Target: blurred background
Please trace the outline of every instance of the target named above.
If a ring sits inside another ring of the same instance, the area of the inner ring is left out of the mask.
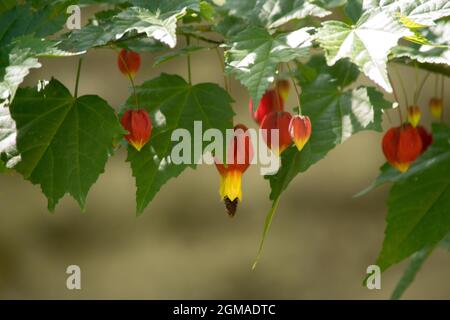
[[[0,180],[0,298],[105,299],[115,298],[132,299],[384,299],[389,297],[407,262],[396,265],[382,275],[382,289],[370,291],[361,285],[367,266],[374,263],[383,241],[388,187],[382,187],[361,198],[351,197],[372,182],[384,160],[380,147],[381,133],[363,132],[355,136],[328,154],[326,158],[295,179],[283,195],[266,242],[264,252],[255,271],[250,270],[258,248],[265,217],[270,207],[268,183],[260,176],[258,167],[250,168],[244,176],[243,187],[244,198],[234,219],[228,217],[218,193],[219,176],[214,166],[202,165],[195,171],[188,169],[179,177],[166,184],[140,217],[135,216],[135,186],[124,148],[108,161],[106,171],[92,188],[88,197],[86,212],[81,212],[73,199],[65,196],[53,214],[47,211],[47,202],[40,189],[16,174],[1,175]],[[117,110],[130,94],[129,82],[116,68],[116,53],[111,50],[94,50],[84,60],[80,83],[80,94],[98,94]],[[450,254],[439,248],[431,256],[404,297],[412,299],[450,299]],[[54,76],[72,90],[74,84],[78,58],[41,59],[43,68],[31,71],[24,84],[32,86],[40,79],[49,79]],[[216,82],[223,86],[222,71],[215,52],[200,51],[192,55],[193,82]],[[163,72],[179,74],[186,77],[186,60],[181,58],[154,68],[154,54],[143,53],[142,66],[135,80],[138,84]],[[248,92],[234,79],[231,90],[235,103],[236,121],[256,128],[248,112]],[[72,264],[80,265],[82,290],[69,291],[66,287],[66,267]],[[434,94],[434,76],[426,82],[420,101],[425,124],[429,124],[428,100]],[[412,68],[397,66],[412,95],[415,85],[415,72]],[[296,105],[293,89],[286,109]],[[396,111],[391,111],[391,118],[398,124]],[[447,91],[447,106],[450,96]]]

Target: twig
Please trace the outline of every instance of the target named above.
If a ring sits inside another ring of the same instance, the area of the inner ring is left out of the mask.
[[[74,97],[77,98],[78,96],[79,81],[80,77],[82,61],[83,61],[83,57],[80,57],[78,63],[76,78],[74,93]]]
[[[298,112],[300,116],[302,113],[301,109],[300,92],[294,79],[292,71],[288,62],[287,61],[286,65],[289,71],[290,77],[293,84],[294,88],[295,89],[298,103]]]
[[[191,61],[190,54],[188,51],[187,56],[187,63],[188,77],[188,81],[190,85],[192,84],[191,77]],[[188,35],[186,35],[186,43],[188,47],[190,44],[190,36]]]
[[[403,124],[403,118],[402,114],[398,97],[394,86],[393,83],[392,79],[389,73],[388,74],[388,78],[391,84],[393,90],[393,94],[396,101],[398,105],[397,107],[400,121],[401,125]]]

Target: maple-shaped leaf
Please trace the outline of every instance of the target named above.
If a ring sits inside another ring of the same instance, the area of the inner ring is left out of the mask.
[[[93,47],[105,45],[109,42],[123,38],[124,34],[142,34],[151,39],[157,40],[172,48],[175,47],[177,39],[176,35],[177,21],[185,15],[188,9],[196,11],[200,11],[199,0],[184,0],[182,1],[135,1],[134,6],[118,12],[111,11],[103,16],[98,16],[89,24],[79,30],[75,30],[63,36],[61,47],[66,50],[78,51],[87,50]]]
[[[306,0],[248,0],[244,1],[238,0],[227,0],[224,5],[224,8],[228,10],[228,14],[236,17],[243,18],[252,24],[269,28],[276,28],[293,20],[305,18],[309,16],[323,17],[331,14],[331,11],[327,10],[324,5],[316,1]]]
[[[203,146],[202,142],[194,148],[194,141],[188,140],[191,145],[191,163],[175,163],[171,157],[172,149],[178,142],[171,139],[173,131],[178,128],[189,135],[189,139],[194,137],[194,122],[199,121],[203,131],[212,128],[218,129],[222,132],[232,127],[232,118],[234,114],[231,108],[232,99],[225,90],[213,83],[203,83],[191,85],[182,78],[176,75],[163,74],[156,78],[145,82],[136,88],[139,108],[144,108],[149,112],[153,125],[152,135],[149,142],[139,152],[132,147],[128,146],[128,160],[131,165],[133,175],[136,179],[137,192],[136,197],[136,210],[139,215],[145,208],[164,184],[170,179],[176,177],[188,167],[194,167],[202,153],[202,149],[196,149]],[[124,108],[136,108],[136,98],[132,95]]]
[[[311,28],[304,28],[285,34],[272,35],[264,28],[255,27],[246,30],[229,39],[229,48],[225,54],[227,71],[235,74],[237,79],[248,89],[253,101],[259,101],[271,82],[273,82],[275,77],[276,71],[279,63],[289,61],[307,55],[311,44],[311,37],[308,32]],[[257,105],[255,102],[254,106],[256,109]]]
[[[403,37],[413,35],[413,33],[396,18],[390,14],[380,9],[369,11],[362,15],[355,25],[349,25],[340,21],[325,21],[317,34],[317,40],[325,52],[328,64],[332,65],[342,58],[348,58],[359,67],[360,71],[389,92],[393,91],[387,75],[387,67],[388,55],[391,49],[396,46],[399,40]]]
[[[405,57],[416,61],[423,64],[440,64],[450,66],[450,21],[441,20],[437,22],[435,25],[421,31],[422,35],[430,39],[433,45],[420,45],[416,44],[411,46],[398,46],[392,49],[392,53],[395,58],[401,58]]]
[[[11,117],[15,122],[17,134],[14,148],[21,160],[13,168],[34,184],[38,184],[48,199],[49,210],[53,210],[58,201],[67,193],[73,196],[83,209],[87,194],[90,188],[104,170],[107,159],[113,152],[113,141],[118,139],[124,132],[113,110],[106,101],[95,95],[86,95],[75,99],[65,86],[53,78],[48,84],[30,88],[19,88],[13,102],[10,106]]]
[[[7,46],[0,48],[0,106],[9,104],[12,100],[18,87],[29,73],[31,68],[40,68],[41,66],[38,60],[39,57],[61,57],[75,55],[78,53],[71,53],[61,50],[57,47],[58,43],[57,41],[42,39],[28,35],[16,38]]]
[[[411,26],[414,25],[417,27],[434,25],[435,21],[439,19],[450,15],[450,2],[447,0],[365,0],[363,4],[363,10],[380,9],[387,13],[391,13],[400,17],[406,24]]]

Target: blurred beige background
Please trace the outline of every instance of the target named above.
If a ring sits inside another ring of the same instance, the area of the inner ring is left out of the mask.
[[[54,214],[47,212],[45,198],[38,188],[16,174],[0,176],[0,298],[54,298],[220,299],[380,299],[389,297],[406,264],[402,262],[382,275],[382,290],[370,291],[361,285],[367,266],[373,263],[381,246],[385,224],[387,187],[381,188],[362,198],[352,199],[353,195],[371,183],[384,160],[380,146],[381,133],[366,132],[357,135],[331,152],[325,159],[294,180],[283,196],[269,235],[262,258],[256,270],[252,271],[251,266],[256,254],[265,216],[270,207],[268,183],[260,176],[258,168],[252,168],[245,174],[243,186],[244,198],[234,219],[228,218],[218,194],[219,177],[214,167],[202,165],[196,171],[188,170],[164,187],[140,217],[135,216],[134,183],[124,150],[120,150],[107,164],[106,171],[92,188],[88,197],[86,213],[81,212],[73,199],[66,197],[58,205]],[[130,93],[128,81],[117,70],[115,52],[106,50],[97,50],[88,54],[83,64],[79,94],[98,94],[105,99],[117,109]],[[450,254],[442,250],[435,250],[404,298],[450,298]],[[33,85],[40,79],[48,79],[53,75],[72,90],[74,86],[77,58],[42,59],[43,68],[32,72],[24,84]],[[198,52],[193,55],[193,83],[208,81],[224,84],[215,52]],[[179,59],[153,69],[153,54],[143,54],[142,67],[135,81],[139,83],[165,72],[186,75],[185,59]],[[237,82],[233,80],[232,91],[237,120],[254,127],[247,108],[248,98],[246,90]],[[82,291],[66,290],[66,267],[71,264],[80,265],[82,272]],[[425,124],[430,122],[426,103],[433,93],[434,80],[427,81],[420,103],[424,111]],[[414,69],[398,67],[409,89],[414,90]],[[295,97],[291,90],[288,107],[295,106]],[[397,114],[393,111],[390,116],[397,123]]]

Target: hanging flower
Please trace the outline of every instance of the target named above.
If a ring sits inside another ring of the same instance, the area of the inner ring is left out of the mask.
[[[145,144],[149,141],[151,135],[152,129],[152,123],[146,110],[142,109],[137,110],[127,110],[123,115],[121,119],[122,126],[130,133],[125,135],[125,139],[139,152]]]
[[[385,134],[382,141],[382,146],[383,152],[388,162],[397,169],[402,172],[406,172],[409,168],[412,162],[415,161],[422,151],[423,145],[421,137],[417,129],[410,124],[406,124],[399,127],[389,129]]]
[[[247,126],[239,124],[234,127],[234,136],[228,147],[225,164],[217,159],[215,163],[221,177],[220,188],[220,195],[225,204],[228,213],[231,217],[235,215],[237,207],[239,201],[242,201],[242,175],[248,168],[253,158],[253,148]]]
[[[311,122],[308,116],[296,115],[291,120],[289,127],[289,131],[292,139],[296,146],[299,151],[301,151],[305,145],[309,140],[312,132]]]
[[[117,62],[118,64],[119,69],[121,73],[127,76],[129,75],[129,76],[133,78],[139,69],[140,68],[141,60],[140,54],[135,52],[124,49],[122,49],[119,54]]]

